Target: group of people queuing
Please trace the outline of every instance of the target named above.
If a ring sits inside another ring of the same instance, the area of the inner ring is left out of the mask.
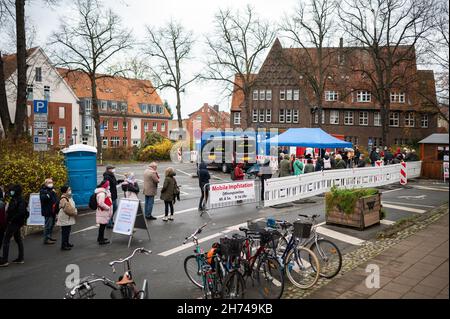
[[[55,225],[61,228],[61,251],[71,250],[74,246],[70,241],[71,227],[76,224],[78,211],[72,196],[72,191],[69,185],[62,186],[59,190],[59,196],[54,186],[53,180],[49,178],[44,181],[39,193],[41,214],[44,218],[43,245],[53,245],[58,241],[53,235]],[[23,196],[23,189],[20,184],[7,186],[3,190],[0,186],[0,267],[9,267],[9,260],[10,242],[13,237],[18,246],[18,257],[11,262],[15,263],[24,264],[24,247],[21,230],[26,223],[29,217],[28,203]],[[125,179],[116,179],[115,166],[107,165],[102,181],[98,184],[90,200],[89,206],[95,205],[96,221],[99,227],[97,239],[98,245],[105,245],[111,242],[105,236],[105,229],[114,227],[114,216],[118,207],[118,185],[122,188],[125,198],[138,199],[140,188],[133,172],[125,173]],[[180,200],[180,189],[175,178],[175,170],[171,166],[165,170],[165,177],[161,191],[160,196],[165,205],[165,215],[163,219],[165,222],[174,220],[174,203]],[[145,197],[144,215],[146,219],[151,220],[158,219],[152,215],[155,198],[160,180],[156,162],[152,162],[144,172],[144,178],[143,193]]]

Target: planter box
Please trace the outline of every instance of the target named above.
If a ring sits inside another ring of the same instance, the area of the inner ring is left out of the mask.
[[[376,194],[376,195],[360,198],[357,202],[355,206],[354,212],[351,214],[347,214],[343,212],[336,206],[331,209],[326,215],[326,224],[335,224],[358,228],[361,230],[363,230],[368,227],[380,223],[381,199],[381,194]]]

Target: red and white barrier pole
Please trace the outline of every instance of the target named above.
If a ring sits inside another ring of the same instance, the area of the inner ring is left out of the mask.
[[[400,184],[402,185],[406,185],[407,183],[407,175],[406,162],[401,162],[400,179]]]

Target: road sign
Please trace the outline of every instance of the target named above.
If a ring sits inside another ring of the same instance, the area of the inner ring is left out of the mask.
[[[34,136],[34,144],[47,144],[47,136]]]
[[[39,129],[35,128],[34,131],[34,136],[37,137],[46,137],[48,135],[48,131],[47,128],[43,129]]]
[[[46,121],[34,121],[33,125],[34,129],[47,129],[48,125],[48,122]]]
[[[46,144],[34,144],[34,151],[40,152],[43,151],[48,151],[48,145]]]
[[[100,134],[102,138],[104,135],[105,129],[104,131],[104,126],[103,123],[100,127]]]
[[[33,109],[35,114],[48,114],[48,101],[44,100],[34,100],[33,103],[34,108]]]
[[[48,121],[48,115],[46,114],[34,114],[34,121]]]

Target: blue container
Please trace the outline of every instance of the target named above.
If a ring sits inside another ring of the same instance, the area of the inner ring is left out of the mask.
[[[97,169],[96,160],[97,148],[90,146],[81,144],[77,144],[63,150],[65,158],[65,163],[68,173],[69,184],[72,190],[73,198],[77,207],[80,208],[87,208],[89,203],[89,199],[95,190],[97,183]]]

